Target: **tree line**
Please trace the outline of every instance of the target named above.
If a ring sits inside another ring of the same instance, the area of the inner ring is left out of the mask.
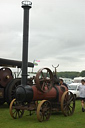
[[[84,70],[80,72],[72,71],[67,71],[61,72],[57,72],[57,76],[59,77],[68,78],[74,79],[74,77],[81,77],[79,76],[84,77],[85,77],[85,70]],[[35,72],[29,72],[35,74],[37,73]],[[54,72],[53,70],[53,74],[56,74]],[[45,74],[47,73],[43,73]],[[46,76],[47,75],[45,75],[45,76]]]
[[[68,78],[72,78],[73,79],[75,77],[81,77],[79,76],[84,77],[85,77],[85,70],[84,70],[80,72],[73,71],[69,71],[61,72],[57,72],[57,76],[59,77]],[[54,73],[54,72],[53,71],[53,73]]]

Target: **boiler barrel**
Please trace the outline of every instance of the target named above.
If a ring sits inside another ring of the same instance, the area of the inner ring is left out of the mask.
[[[62,85],[63,86],[56,86],[52,87],[52,89],[48,92],[44,93],[39,91],[35,85],[34,86],[24,85],[26,86],[21,85],[17,87],[16,92],[16,99],[21,102],[27,102],[41,100],[45,99],[46,100],[55,100],[60,102],[61,100],[61,99],[63,92],[67,90],[67,88],[66,87]]]
[[[26,85],[25,86],[21,85],[17,87],[16,92],[16,99],[21,102],[29,102],[35,100],[33,101],[38,100],[48,99],[46,100],[56,99],[57,95],[56,90],[55,88],[52,88],[49,92],[45,93],[39,91],[36,86],[32,86]]]
[[[42,99],[49,100],[55,100],[59,102],[61,101],[61,98],[64,92],[68,90],[67,87],[66,87],[63,85],[60,86],[56,85],[54,86],[53,86],[51,90],[45,93],[42,92],[38,90],[36,86],[32,86],[33,92],[33,100],[44,100]]]
[[[56,89],[53,87],[52,88],[49,92],[44,93],[38,90],[36,86],[32,86],[33,92],[33,100],[43,100],[43,99],[47,100],[56,99],[57,95]]]

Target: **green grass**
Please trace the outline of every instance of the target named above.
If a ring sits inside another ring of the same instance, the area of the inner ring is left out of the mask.
[[[49,120],[44,122],[38,122],[37,117],[35,112],[32,116],[29,116],[29,112],[27,111],[26,110],[22,118],[18,119],[15,119],[11,118],[10,114],[9,113],[9,109],[7,105],[6,104],[2,106],[0,106],[0,128],[84,128],[85,126],[85,112],[81,112],[81,105],[80,101],[77,100],[76,103],[75,111],[73,115],[68,117],[66,117],[61,113],[60,112],[55,114],[52,114]]]

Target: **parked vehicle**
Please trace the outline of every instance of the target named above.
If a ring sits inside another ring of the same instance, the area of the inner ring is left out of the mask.
[[[68,90],[74,94],[75,98],[79,98],[80,96],[79,92],[79,88],[78,88],[81,83],[72,83],[68,85]]]
[[[60,77],[60,79],[63,79],[64,83],[68,84],[67,85],[72,83],[73,81],[74,80],[70,78],[66,78]]]
[[[73,83],[81,83],[81,80],[84,79],[85,81],[85,77],[75,77],[73,81],[75,82]]]

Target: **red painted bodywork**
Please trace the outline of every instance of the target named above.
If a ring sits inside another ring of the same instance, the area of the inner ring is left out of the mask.
[[[68,88],[63,85],[60,86],[56,85],[57,89],[57,91],[53,86],[51,90],[45,93],[42,92],[38,90],[36,86],[32,86],[33,92],[33,100],[44,100],[42,99],[46,100],[50,100],[57,99],[57,95],[58,96],[58,100],[60,103],[62,95],[65,91],[69,90],[67,89]]]

